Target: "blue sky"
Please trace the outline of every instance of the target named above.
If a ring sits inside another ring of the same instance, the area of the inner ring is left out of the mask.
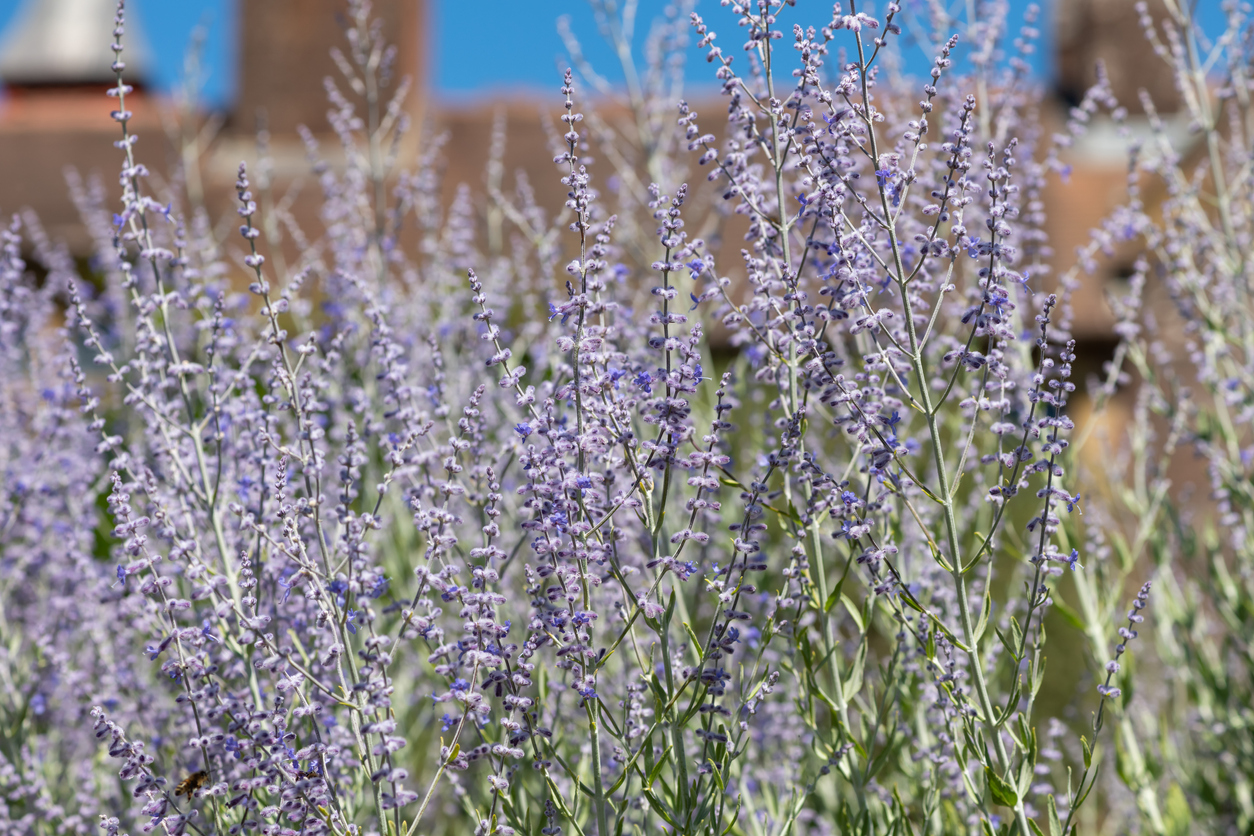
[[[434,79],[437,91],[447,97],[476,92],[503,83],[524,87],[556,88],[566,52],[556,25],[557,17],[565,15],[593,66],[613,81],[621,81],[621,72],[614,72],[617,62],[600,37],[592,10],[584,0],[543,0],[539,2],[446,0],[435,5],[436,24],[440,37],[436,47]],[[744,39],[732,15],[715,0],[698,0],[697,10],[720,37],[717,43],[734,56]],[[793,23],[821,25],[830,19],[831,1],[803,0],[796,9],[787,10],[779,20],[789,31]],[[660,15],[667,5],[667,0],[639,0],[634,42],[640,48],[648,36],[649,22]],[[713,69],[704,59],[707,50],[698,50],[692,37],[687,77],[688,82],[715,84]],[[926,74],[933,59],[917,46],[906,46],[907,68]],[[1029,0],[1011,0],[1017,30]],[[1037,58],[1036,72],[1044,77],[1048,72],[1046,49]],[[492,10],[492,26],[482,26],[485,8]],[[480,29],[471,39],[460,34]]]
[[[445,100],[482,95],[504,88],[554,91],[559,84],[558,67],[566,50],[555,26],[558,16],[569,15],[572,29],[580,39],[592,63],[613,81],[621,80],[621,74],[613,72],[615,60],[599,39],[591,11],[584,0],[429,0],[435,29],[431,73],[436,94]],[[235,83],[233,68],[234,1],[230,0],[129,0],[128,6],[136,6],[156,61],[157,87],[167,89],[178,81],[192,30],[202,22],[207,28],[206,62],[209,72],[204,91],[205,100],[219,106],[229,104]],[[737,49],[739,31],[715,0],[700,0],[698,10],[705,13],[713,29],[724,34],[719,44]],[[643,42],[648,22],[665,7],[667,0],[640,0],[636,41]],[[694,48],[689,75],[694,83],[711,78],[711,70]],[[905,45],[907,67],[926,71],[929,59],[921,48]],[[0,0],[0,27],[8,24],[24,0]],[[1039,45],[1035,70],[1042,79],[1048,75],[1048,44]],[[1010,0],[1017,20],[1028,0]],[[1200,6],[1218,12],[1218,0],[1202,0]],[[830,9],[829,2],[813,3],[813,9]],[[1040,27],[1048,38],[1048,14]]]

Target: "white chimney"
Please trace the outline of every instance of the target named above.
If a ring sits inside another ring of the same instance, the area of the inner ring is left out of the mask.
[[[111,46],[117,0],[27,0],[0,37],[0,80],[10,86],[67,85],[109,82],[116,76],[110,68],[114,58]],[[126,16],[123,59],[126,64],[125,77],[129,80],[143,80],[150,65],[150,53],[139,22],[134,0],[126,4]]]

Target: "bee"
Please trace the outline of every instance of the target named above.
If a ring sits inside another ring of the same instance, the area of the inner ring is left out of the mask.
[[[191,799],[196,790],[200,789],[205,784],[208,779],[208,775],[206,771],[200,770],[183,779],[177,786],[175,790],[176,796],[186,795],[189,800]]]
[[[297,774],[298,779],[313,780],[321,777],[321,773],[317,770],[311,769],[312,770],[298,771]]]

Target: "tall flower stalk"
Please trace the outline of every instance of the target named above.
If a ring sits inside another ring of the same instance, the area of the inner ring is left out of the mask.
[[[745,49],[723,52],[712,23],[674,11],[653,30],[643,71],[630,67],[626,118],[587,96],[588,62],[565,74],[548,173],[567,191],[563,206],[542,206],[527,172],[507,181],[504,127],[495,128],[486,196],[466,186],[441,205],[437,143],[408,160],[403,82],[366,2],[351,2],[339,77],[327,84],[335,164],[312,131],[303,135],[321,195],[319,229],[303,229],[269,199],[269,163],[236,172],[238,238],[219,243],[196,195],[153,184],[136,154],[122,77],[123,6],[114,33],[123,197],[117,212],[80,183],[75,195],[95,236],[104,289],[83,280],[32,220],[14,220],[0,253],[5,495],[0,510],[0,558],[24,583],[2,582],[0,674],[11,684],[0,745],[0,789],[16,831],[337,834],[511,834],[1074,833],[1103,761],[1096,734],[1111,724],[1130,734],[1125,666],[1150,585],[1118,626],[1109,616],[1135,561],[1112,580],[1097,535],[1081,541],[1070,443],[1077,344],[1068,332],[1069,285],[1046,286],[1040,196],[1058,153],[1036,128],[1039,94],[1024,82],[1020,56],[998,70],[997,53],[1032,48],[1034,11],[1012,42],[1004,19],[979,25],[971,76],[956,72],[962,40],[939,32],[929,79],[912,81],[884,65],[901,40],[902,9],[847,7],[813,27],[790,2],[727,3]],[[1064,707],[1044,701],[1046,632],[1064,576],[1074,577],[1091,649],[1108,655],[1093,720],[1065,752]],[[689,35],[712,65],[728,118],[711,124],[687,101],[671,101]],[[631,14],[608,2],[595,5],[621,60],[631,64]],[[35,286],[21,255],[25,235],[50,279]],[[1082,770],[1079,787],[1054,783],[1064,762]],[[1121,357],[1146,358],[1129,324]],[[82,791],[57,790],[72,768]],[[42,467],[55,443],[60,469]]]

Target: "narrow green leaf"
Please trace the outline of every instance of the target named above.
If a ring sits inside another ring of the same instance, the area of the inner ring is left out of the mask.
[[[993,800],[1000,805],[1013,808],[1018,804],[1018,795],[1014,787],[1005,781],[990,767],[985,768],[986,781]]]
[[[699,654],[704,654],[704,649],[700,640],[692,628],[687,622],[683,622],[683,626],[693,645],[694,650]]]
[[[1056,802],[1054,797],[1051,793],[1047,798],[1048,823],[1050,836],[1063,836],[1062,829],[1062,825],[1057,811]]]
[[[991,593],[992,584],[984,583],[985,587],[982,600],[981,612],[973,636],[973,640],[978,644],[986,630],[992,608]]]
[[[1017,792],[1020,797],[1025,797],[1029,791],[1034,775],[1034,771],[1035,757],[1028,756],[1024,758],[1020,766],[1017,787]]]
[[[896,785],[894,785],[893,791],[894,805],[897,815],[895,824],[900,827],[904,828],[905,836],[915,836],[916,832],[915,826],[911,818],[910,810],[901,799]]]
[[[860,612],[852,600],[846,595],[842,593],[840,600],[854,620],[859,632],[865,632],[865,627]]]
[[[857,694],[861,691],[868,648],[867,641],[862,641],[855,656],[845,687],[845,694]]]
[[[663,804],[650,789],[645,789],[644,794],[651,807],[669,824],[673,827],[678,828],[678,825]]]
[[[736,797],[736,805],[731,820],[719,836],[728,836],[738,823],[741,811],[742,797],[738,794]]]
[[[659,675],[655,674],[647,679],[656,699],[660,704],[664,705],[668,700],[667,693]]]
[[[718,765],[714,765],[711,773],[715,782],[716,782],[721,793],[726,792],[726,785],[722,775],[722,770]]]
[[[844,569],[839,580],[829,594],[827,601],[824,604],[824,613],[829,612],[840,598],[844,585],[849,574],[854,561],[854,553],[851,551],[846,561]]]
[[[657,781],[657,776],[661,776],[662,768],[666,766],[665,756],[655,764],[645,780],[645,787],[652,791],[653,786],[653,782]]]
[[[666,756],[672,749],[668,746],[666,750],[649,771],[645,783],[646,788],[651,788],[653,784],[667,763]]]
[[[1191,813],[1188,802],[1179,784],[1173,783],[1169,788],[1167,794],[1164,815],[1166,822],[1168,836],[1186,836],[1194,831]]]
[[[1042,653],[1033,664],[1030,671],[1031,683],[1030,681],[1031,688],[1030,688],[1033,699],[1037,696],[1039,690],[1043,683],[1044,672],[1046,667],[1046,658]]]

